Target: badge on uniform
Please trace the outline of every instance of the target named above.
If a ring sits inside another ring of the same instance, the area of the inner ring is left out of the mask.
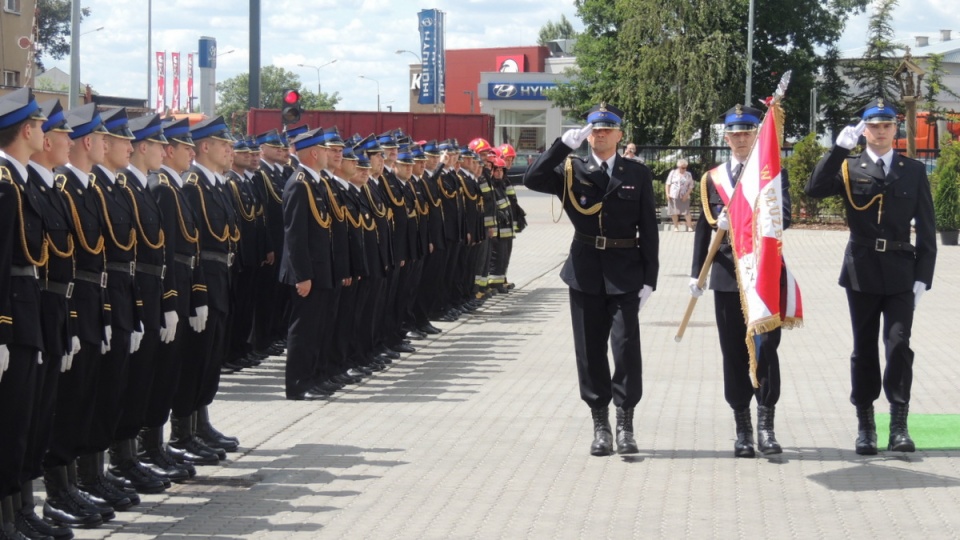
[[[584,195],[583,194],[580,198],[580,204],[582,205],[586,205],[587,203],[587,197]]]

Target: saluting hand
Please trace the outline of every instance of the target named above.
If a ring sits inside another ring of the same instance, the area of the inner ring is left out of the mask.
[[[836,140],[836,146],[850,150],[856,146],[859,139],[866,127],[865,122],[861,120],[856,126],[847,126],[841,131]]]
[[[593,124],[591,123],[581,128],[574,128],[567,131],[561,136],[561,141],[567,146],[573,150],[578,149],[591,133],[593,129]]]

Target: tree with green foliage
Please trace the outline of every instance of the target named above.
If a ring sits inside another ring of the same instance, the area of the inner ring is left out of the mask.
[[[796,143],[790,156],[784,159],[783,167],[787,170],[790,181],[790,193],[794,220],[802,217],[808,221],[820,221],[827,215],[840,215],[842,211],[842,200],[838,197],[819,199],[808,197],[804,191],[806,181],[827,149],[823,147],[818,143],[816,134],[811,133]]]
[[[317,94],[305,89],[297,75],[280,67],[271,65],[261,68],[261,108],[280,109],[284,90],[292,89],[300,92],[301,98],[300,102],[302,110],[333,110],[341,99],[338,92]],[[216,115],[222,115],[235,132],[246,133],[247,124],[249,73],[243,73],[217,84],[218,97]]]
[[[35,54],[35,61],[41,72],[45,70],[41,57],[46,55],[54,59],[62,58],[70,53],[70,44],[67,39],[71,34],[71,0],[37,0],[37,21],[38,33]],[[90,8],[81,8],[81,20],[91,14]]]
[[[846,74],[853,82],[854,93],[852,97],[852,106],[860,107],[879,97],[901,109],[899,87],[894,75],[900,63],[899,52],[904,47],[894,42],[893,11],[899,0],[879,0],[874,5],[874,11],[869,20],[866,48],[862,58],[850,64]]]
[[[948,110],[940,106],[938,99],[942,93],[955,98],[960,99],[960,95],[944,84],[943,80],[945,75],[950,73],[943,68],[944,55],[933,53],[928,56],[927,61],[927,67],[924,82],[924,90],[922,108],[929,113],[926,121],[932,123],[940,119],[944,118],[947,113],[956,111]]]
[[[934,207],[936,228],[941,231],[954,231],[960,229],[960,142],[945,140],[942,145],[941,152],[937,165],[931,176],[931,180],[934,185]]]
[[[842,77],[839,61],[839,52],[836,47],[831,46],[826,52],[823,58],[821,77],[817,85],[819,109],[823,120],[818,126],[818,133],[829,132],[835,136],[850,122],[853,112],[850,107],[850,97],[846,80]]]
[[[706,134],[721,112],[744,99],[746,35],[748,19],[747,0],[576,0],[577,11],[585,26],[576,43],[577,67],[571,74],[577,78],[571,85],[563,85],[551,94],[560,105],[581,113],[600,101],[609,101],[624,110],[630,139],[646,143],[684,143],[698,130]],[[770,94],[786,69],[793,69],[793,78],[786,102],[788,135],[806,132],[809,107],[809,94],[821,62],[814,49],[838,39],[848,15],[863,9],[869,0],[784,0],[757,7],[754,49],[753,94],[761,98]]]
[[[541,27],[537,43],[541,46],[545,46],[548,42],[559,39],[570,39],[578,36],[570,21],[562,13],[559,21],[555,23],[551,20]]]

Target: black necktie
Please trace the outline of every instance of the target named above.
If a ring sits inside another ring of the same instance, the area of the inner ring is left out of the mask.
[[[735,186],[738,182],[739,177],[743,167],[743,163],[738,163],[734,168],[732,174],[732,182]]]
[[[877,165],[881,172],[884,176],[885,178],[886,173],[885,169],[884,160],[880,159],[877,160]]]
[[[605,160],[604,162],[601,162],[601,168],[604,173],[609,177],[609,169],[608,164]]]

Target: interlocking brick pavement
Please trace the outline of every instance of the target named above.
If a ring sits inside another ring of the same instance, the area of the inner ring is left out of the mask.
[[[671,537],[727,538],[752,536],[805,538],[952,537],[960,536],[960,451],[926,451],[861,458],[852,451],[857,419],[848,400],[850,336],[845,297],[836,281],[847,234],[834,231],[788,230],[784,253],[803,290],[806,328],[785,332],[780,349],[783,387],[775,426],[785,452],[777,458],[733,459],[733,417],[722,396],[722,371],[710,293],[703,296],[681,344],[672,339],[687,302],[693,233],[661,232],[661,273],[658,289],[641,314],[645,393],[634,420],[641,453],[632,457],[591,457],[588,450],[592,437],[589,409],[579,400],[566,290],[557,275],[573,233],[566,219],[552,223],[549,197],[519,190],[531,227],[517,238],[509,276],[519,287],[508,295],[494,297],[479,313],[443,327],[444,332],[384,371],[326,402],[294,402],[283,400],[281,358],[272,358],[259,368],[224,377],[211,417],[223,432],[239,436],[243,446],[223,467],[200,467],[198,478],[160,495],[145,495],[143,504],[100,529],[77,531],[78,538],[578,538]],[[960,413],[957,315],[960,248],[940,248],[934,288],[923,298],[914,324],[915,378],[912,413]]]

